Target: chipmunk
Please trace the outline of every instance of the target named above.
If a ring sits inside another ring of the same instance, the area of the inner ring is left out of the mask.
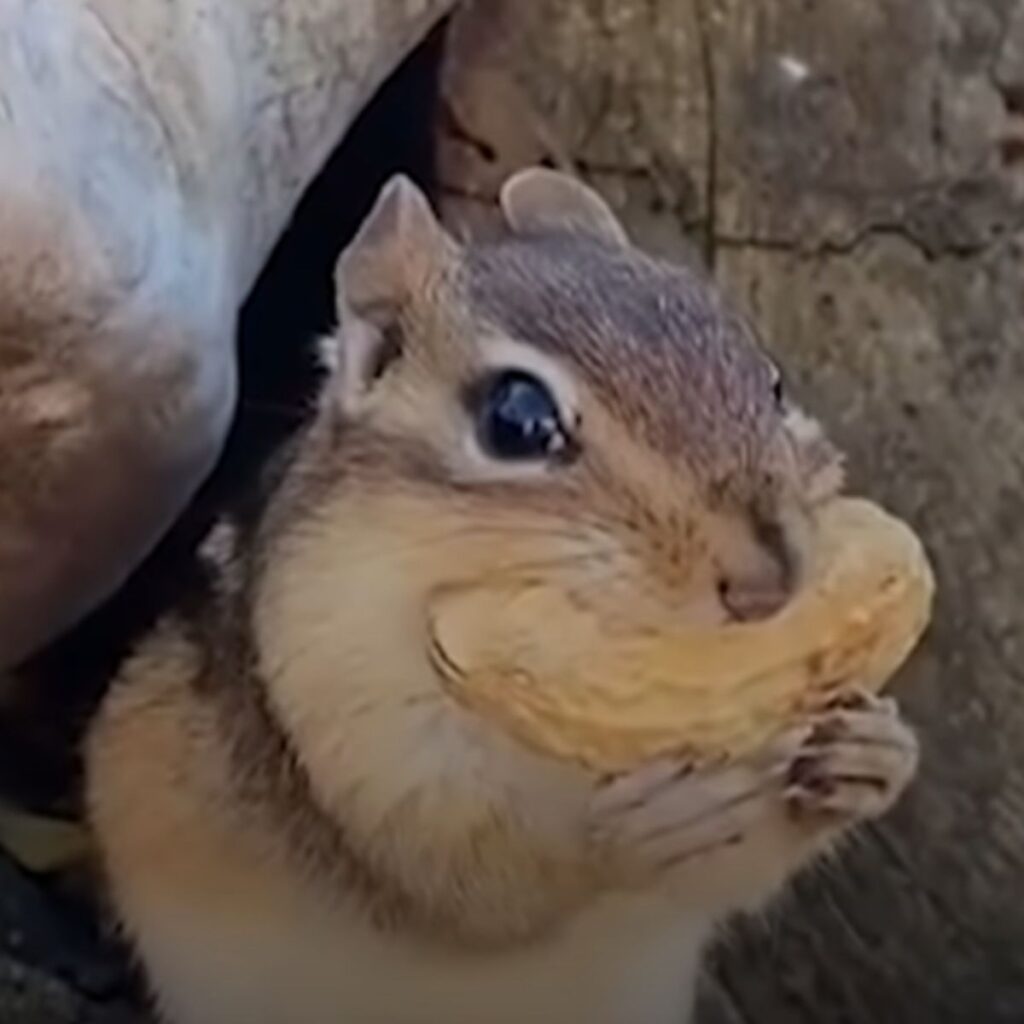
[[[649,625],[760,619],[779,610],[799,585],[814,507],[841,488],[841,461],[818,426],[782,393],[778,370],[746,323],[701,276],[639,252],[605,201],[579,180],[538,167],[515,174],[500,192],[507,235],[489,243],[457,243],[408,179],[392,178],[337,266],[339,330],[328,348],[332,368],[316,415],[277,472],[265,509],[236,529],[234,546],[206,595],[166,619],[124,667],[92,725],[86,743],[89,811],[116,915],[143,964],[158,1010],[170,1024],[678,1024],[690,1015],[702,952],[718,924],[736,911],[759,906],[856,823],[885,813],[915,774],[918,744],[891,701],[853,693],[744,761],[700,767],[670,756],[608,778],[539,756],[455,704],[439,685],[424,623],[424,603],[439,587],[524,570]]]

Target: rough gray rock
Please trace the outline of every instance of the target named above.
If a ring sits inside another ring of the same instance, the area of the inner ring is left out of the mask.
[[[793,895],[763,922],[745,922],[721,949],[704,1019],[709,1022],[849,1022],[853,1024],[1000,1024],[1024,1020],[1024,921],[1015,899],[1024,852],[1024,605],[1024,287],[1024,5],[1017,0],[864,0],[855,4],[729,0],[538,0],[531,4],[483,4],[463,18],[449,74],[444,154],[450,219],[487,228],[495,187],[512,167],[544,158],[575,168],[609,195],[641,244],[677,258],[702,259],[751,314],[792,375],[791,385],[849,451],[854,481],[917,524],[935,558],[941,589],[934,629],[897,688],[907,712],[923,733],[924,759],[920,781],[890,819],[863,834],[839,862],[802,878]]]
[[[97,933],[90,909],[51,886],[43,886],[0,854],[0,1020],[5,1024],[144,1024],[134,983],[122,954]]]
[[[10,0],[0,8],[0,445],[0,670],[9,669],[78,622],[119,587],[180,513],[214,464],[229,427],[236,400],[235,325],[239,307],[306,186],[371,93],[455,0],[254,0],[245,4],[215,0],[52,0]]]

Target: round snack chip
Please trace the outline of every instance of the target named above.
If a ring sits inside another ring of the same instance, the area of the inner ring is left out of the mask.
[[[438,594],[429,611],[435,663],[449,692],[460,704],[487,718],[535,750],[600,771],[621,770],[668,752],[690,755],[696,762],[740,756],[849,688],[879,691],[902,665],[919,640],[930,618],[935,578],[919,540],[906,525],[870,502],[846,497],[830,503],[820,514],[814,564],[799,591],[781,612],[768,620],[655,633],[614,630],[556,586],[470,586]]]

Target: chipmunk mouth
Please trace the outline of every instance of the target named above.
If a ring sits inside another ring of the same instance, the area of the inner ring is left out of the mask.
[[[653,628],[608,624],[594,609],[583,606],[562,588],[546,582],[468,585],[439,591],[428,604],[429,657],[446,693],[467,710],[491,722],[533,750],[598,771],[621,771],[652,757],[682,750],[697,761],[736,757],[753,750],[776,733],[851,687],[873,692],[881,689],[910,655],[929,622],[934,590],[932,571],[919,540],[908,527],[869,502],[843,498],[828,506],[819,525],[821,540],[812,576],[782,611],[763,621]]]

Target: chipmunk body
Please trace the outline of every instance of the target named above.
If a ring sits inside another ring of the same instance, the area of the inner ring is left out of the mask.
[[[856,821],[883,813],[914,774],[917,744],[890,702],[855,695],[743,762],[698,769],[670,757],[606,779],[535,754],[451,701],[439,684],[424,608],[439,589],[484,579],[555,581],[600,615],[651,630],[680,619],[708,624],[765,617],[782,607],[796,587],[812,541],[813,508],[839,487],[838,458],[817,430],[779,395],[776,371],[744,323],[698,277],[637,253],[602,200],[574,180],[538,169],[513,177],[501,195],[510,237],[495,244],[460,246],[441,229],[421,194],[401,178],[389,185],[338,267],[340,322],[333,371],[317,418],[285,466],[264,514],[244,529],[211,592],[166,621],[124,670],[91,731],[87,748],[90,810],[118,916],[141,958],[158,1004],[173,1024],[492,1024],[516,1021],[669,1024],[689,1014],[702,945],[724,916],[762,902]]]

